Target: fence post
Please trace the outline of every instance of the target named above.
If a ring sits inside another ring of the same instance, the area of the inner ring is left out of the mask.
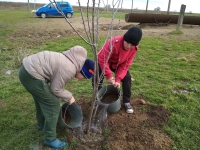
[[[171,0],[169,0],[168,5],[167,15],[169,15],[170,6],[171,4]]]
[[[179,31],[181,30],[182,25],[184,17],[185,9],[186,9],[186,5],[183,5],[182,3],[181,7],[178,19],[177,27],[176,30]]]

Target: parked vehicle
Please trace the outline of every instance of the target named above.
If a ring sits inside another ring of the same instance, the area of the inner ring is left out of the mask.
[[[54,16],[54,17],[58,16],[62,16],[62,14],[56,9],[56,5],[57,5],[59,10],[60,10],[64,13],[67,18],[71,18],[74,12],[73,13],[73,9],[70,3],[69,2],[65,2],[64,1],[60,2],[55,2],[57,3],[52,2],[47,4],[42,7],[38,8],[36,11],[32,10],[34,11],[31,11],[36,13],[36,15],[42,18],[50,17]]]

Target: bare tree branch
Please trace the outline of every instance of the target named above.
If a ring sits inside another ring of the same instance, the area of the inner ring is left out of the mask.
[[[123,0],[112,0],[112,11],[111,13],[107,7],[106,7],[108,4],[108,0],[106,4],[103,0],[99,0],[96,4],[95,0],[92,0],[92,4],[91,13],[90,11],[89,0],[88,0],[87,5],[87,10],[86,12],[87,24],[84,18],[83,10],[81,6],[80,0],[78,0],[79,8],[81,15],[82,22],[88,41],[75,29],[66,16],[62,11],[59,7],[58,9],[57,3],[53,0],[54,1],[48,0],[53,3],[54,3],[55,7],[60,14],[64,17],[66,21],[70,26],[77,34],[80,37],[88,44],[90,45],[94,55],[95,65],[95,70],[93,88],[93,94],[91,102],[92,102],[86,131],[88,135],[90,132],[91,124],[96,113],[96,109],[94,109],[94,107],[96,103],[97,96],[100,78],[101,80],[103,77],[103,73],[105,69],[105,67],[112,52],[112,50],[113,44],[111,39],[110,42],[110,48],[108,56],[103,69],[102,68],[102,73],[99,77],[98,59],[97,56],[97,52],[99,37],[99,21],[101,13],[105,12],[109,14],[111,18],[111,21],[108,27],[108,29],[106,37],[106,41],[112,38],[113,34],[113,29],[114,21],[116,13],[120,10],[120,4],[122,9]],[[103,12],[100,12],[100,7],[101,1],[102,1],[104,5],[104,9]],[[120,19],[118,24],[119,26],[120,21]],[[90,16],[90,12],[91,14],[91,19]]]

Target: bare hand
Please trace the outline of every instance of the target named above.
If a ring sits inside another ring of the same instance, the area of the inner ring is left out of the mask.
[[[116,82],[115,81],[114,87],[116,88],[120,88],[120,83]]]
[[[72,97],[68,102],[69,106],[70,105],[75,102],[75,100],[73,96]]]
[[[112,77],[111,78],[107,80],[107,82],[113,85],[115,84],[115,79],[116,78]]]

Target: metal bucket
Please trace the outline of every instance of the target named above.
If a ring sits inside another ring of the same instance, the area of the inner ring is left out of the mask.
[[[58,120],[58,125],[59,127],[63,127],[66,128],[64,127],[74,128],[78,127],[82,125],[83,116],[82,111],[78,104],[74,103],[70,105],[67,104],[69,103],[66,103],[61,106],[59,117]]]
[[[103,87],[98,91],[97,95],[97,99],[98,105],[108,106],[107,107],[107,112],[111,113],[115,113],[119,111],[121,107],[120,98],[120,91],[117,87],[116,89],[113,85],[108,85]]]

